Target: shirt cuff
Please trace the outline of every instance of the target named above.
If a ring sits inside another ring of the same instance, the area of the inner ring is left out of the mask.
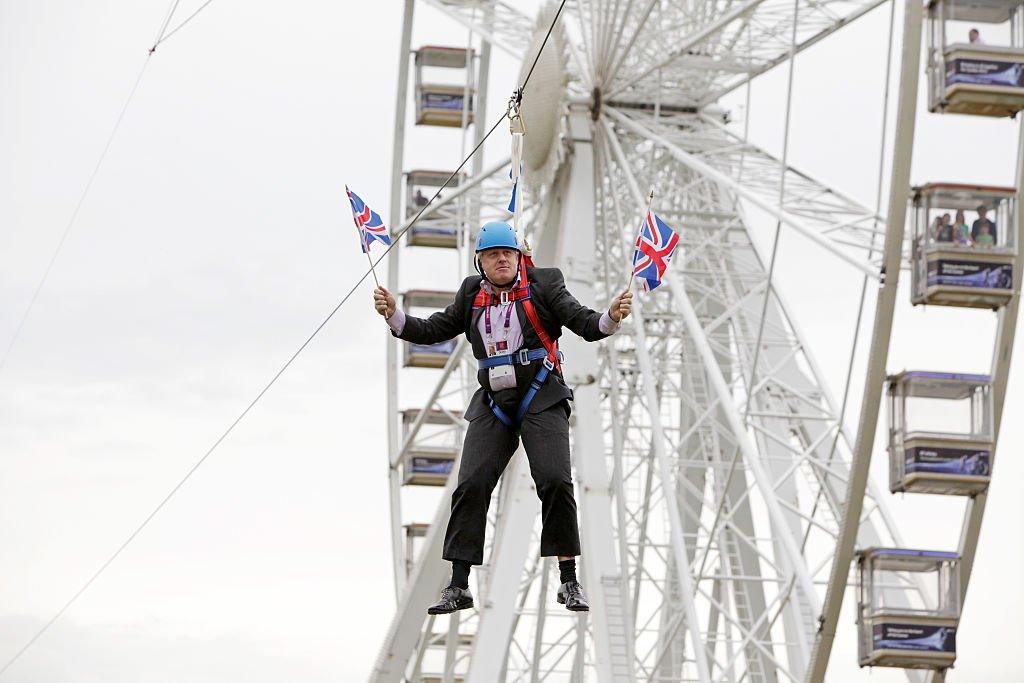
[[[396,310],[391,317],[385,319],[387,323],[395,335],[400,335],[404,328],[406,320],[406,316],[404,312],[401,308],[396,306]]]
[[[606,335],[612,335],[618,331],[620,327],[620,323],[615,322],[611,317],[609,312],[605,311],[599,321],[599,328],[600,332]]]

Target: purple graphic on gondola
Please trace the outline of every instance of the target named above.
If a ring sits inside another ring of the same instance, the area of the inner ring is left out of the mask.
[[[1024,87],[1024,64],[1018,63],[993,60],[969,59],[955,59],[947,63],[946,78],[946,85],[964,84],[1011,87]]]
[[[449,340],[440,343],[428,345],[418,344],[410,344],[412,353],[419,353],[441,355],[450,355],[454,350],[456,346],[456,340]]]
[[[447,475],[452,471],[453,461],[446,459],[440,459],[421,457],[414,457],[412,460],[412,469],[415,474],[428,474]]]
[[[938,473],[977,476],[986,476],[990,473],[991,463],[991,453],[987,450],[956,448],[922,447],[914,447],[906,449],[905,462],[905,469],[907,473]]]
[[[1006,264],[966,261],[958,261],[942,259],[928,262],[928,271],[927,282],[928,286],[941,285],[949,285],[993,289],[1012,289],[1013,276],[1012,271],[1012,265]]]
[[[427,109],[440,109],[461,112],[463,107],[464,94],[425,91],[422,94],[422,108]],[[469,99],[469,107],[472,108],[472,96]]]
[[[873,646],[875,650],[884,649],[891,649],[956,653],[956,628],[949,626],[940,626],[894,623],[874,624],[873,631]]]

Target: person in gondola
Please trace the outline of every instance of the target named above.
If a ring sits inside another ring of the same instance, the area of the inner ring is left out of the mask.
[[[954,231],[951,221],[951,217],[949,213],[945,213],[938,220],[938,227],[936,233],[936,242],[953,242],[954,238]]]
[[[977,209],[978,217],[972,224],[972,237],[975,242],[980,244],[979,237],[982,232],[983,227],[987,228],[986,235],[990,236],[992,241],[992,245],[998,242],[998,238],[995,223],[987,217],[988,207],[985,205],[979,205]]]
[[[964,209],[956,210],[956,214],[953,226],[953,240],[955,245],[960,246],[973,246],[973,240],[970,233],[970,228],[966,221]]]
[[[542,527],[540,555],[558,557],[560,585],[555,598],[570,611],[589,611],[589,604],[576,575],[576,556],[580,555],[580,541],[570,464],[569,423],[571,391],[563,379],[557,342],[564,326],[587,341],[597,341],[614,334],[631,309],[632,293],[627,290],[615,295],[606,311],[595,311],[581,304],[567,289],[560,269],[529,266],[512,226],[503,222],[489,222],[480,229],[475,248],[477,274],[464,279],[450,306],[423,319],[404,314],[387,288],[379,287],[374,291],[375,308],[386,320],[394,336],[415,344],[434,344],[466,334],[477,362],[479,387],[464,414],[468,423],[441,557],[452,563],[452,576],[437,602],[428,607],[429,614],[445,614],[474,606],[468,583],[470,567],[482,564],[487,510],[494,487],[522,438],[541,505]]]

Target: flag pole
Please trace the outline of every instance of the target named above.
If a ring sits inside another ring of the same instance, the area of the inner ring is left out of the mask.
[[[654,195],[654,190],[652,186],[649,194],[648,201],[647,210],[642,217],[637,233],[636,237],[633,241],[634,249],[634,256],[635,254],[635,246],[642,233],[643,226],[648,214],[650,213]],[[633,272],[633,260],[631,257],[628,264],[628,278],[623,291],[627,291],[631,288],[633,280],[635,276]]]
[[[364,234],[356,220],[355,212],[350,199],[350,208],[353,212],[353,222],[364,253],[368,261],[377,288],[380,288],[380,284],[376,275],[373,262],[369,252],[369,243],[365,238]],[[350,197],[350,192],[346,183],[345,187],[346,191],[346,195]]]

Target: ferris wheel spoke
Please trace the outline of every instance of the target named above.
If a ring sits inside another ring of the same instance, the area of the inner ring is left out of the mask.
[[[634,0],[614,0],[614,3],[605,2],[606,11],[602,22],[601,37],[599,48],[599,58],[596,73],[596,82],[598,86],[608,81],[608,72],[617,53],[623,36],[626,32],[633,9]],[[648,8],[646,12],[642,12],[640,22],[644,22],[654,4],[648,0]]]
[[[828,439],[824,439],[830,433],[824,430],[830,430],[834,431],[837,427],[833,425],[831,426],[827,426],[823,428],[823,433],[817,438],[813,445],[819,445],[825,442]],[[834,489],[834,486],[830,486],[828,498],[833,501],[841,499],[841,492]],[[816,563],[820,565],[820,562]]]
[[[641,35],[654,8],[660,4],[660,0],[647,0],[640,11],[634,14],[627,12],[624,17],[624,21],[614,45],[609,54],[610,61],[604,78],[603,86],[614,82],[619,69],[632,50],[640,41]],[[628,29],[630,38],[623,43],[622,39],[626,34]],[[632,26],[630,26],[630,20],[634,20]]]
[[[596,80],[597,66],[595,50],[596,35],[595,37],[596,23],[593,16],[594,9],[593,3],[588,0],[578,0],[578,9],[576,13],[577,25],[582,45],[582,60],[585,64],[584,79],[586,85],[593,84]]]
[[[729,188],[742,198],[786,224],[825,249],[870,277],[877,280],[880,276],[878,270],[861,255],[851,252],[847,245],[840,244],[830,235],[822,234],[832,225],[837,203],[841,203],[847,215],[869,215],[868,210],[851,202],[834,191],[820,185],[822,197],[827,197],[827,201],[799,202],[801,189],[814,182],[808,175],[787,169],[787,190],[782,206],[778,206],[777,183],[772,184],[770,159],[751,145],[744,149],[745,167],[749,173],[752,167],[759,166],[764,170],[759,184],[747,179],[737,180],[721,170],[738,166],[738,152],[730,146],[731,151],[720,158],[712,156],[707,149],[702,159],[685,150],[686,138],[682,137],[678,143],[672,140],[675,130],[664,124],[651,120],[645,120],[634,111],[628,115],[608,106],[606,111],[611,119],[622,125],[625,131],[662,147],[679,162]],[[847,229],[843,234],[857,241],[863,239],[860,234]],[[777,163],[774,173],[778,176]]]
[[[759,488],[768,507],[772,512],[773,528],[785,547],[790,533],[781,509],[768,488],[767,473],[757,458],[756,452],[739,424],[738,417],[732,402],[723,402],[727,416],[731,415],[731,430],[744,455],[744,461],[754,474]],[[785,553],[788,557],[788,564],[799,578],[803,598],[813,605],[817,599],[808,577],[802,570],[802,560],[795,552],[795,548],[790,542]],[[707,344],[707,340],[702,332],[697,332],[696,319],[683,294],[675,285],[674,281],[670,279],[669,284],[672,290],[674,301],[678,304],[683,304],[682,310],[687,321],[687,326],[695,341]],[[701,353],[705,367],[717,367],[713,352],[706,345]],[[725,383],[718,371],[712,370],[711,374],[717,384],[716,392],[720,395]],[[605,125],[616,156],[622,156],[610,127]],[[639,200],[640,194],[628,172],[625,171],[633,191],[634,199]],[[618,166],[623,169],[621,162]]]
[[[701,27],[683,38],[668,55],[616,86],[610,93],[609,97],[615,97],[644,79],[660,70],[668,68],[691,51],[696,46],[721,30],[726,26],[747,14],[766,0],[747,0],[747,1],[711,22]]]
[[[799,53],[823,40],[841,28],[849,25],[883,4],[887,0],[870,0],[859,4],[850,14],[842,15],[830,13],[833,20],[818,27],[818,30],[809,36],[801,39],[795,47],[795,53]],[[713,102],[741,87],[754,78],[761,75],[782,63],[789,57],[788,52],[782,52],[767,59],[740,79],[736,79],[712,93],[708,93],[700,104],[704,106]]]
[[[591,24],[592,56],[594,68],[594,77],[595,83],[600,77],[600,72],[604,57],[605,42],[609,21],[609,14],[616,0],[591,0],[590,4],[591,8],[590,19]]]
[[[714,5],[684,32],[682,40],[673,40],[671,50],[639,52],[627,47],[630,59],[622,59],[612,71],[614,78],[608,80],[609,97],[650,101],[654,91],[659,89],[655,79],[682,86],[667,103],[703,107],[784,61],[789,55],[793,16],[792,3],[780,3],[767,0],[748,0],[724,11]],[[795,52],[801,52],[881,5],[884,0],[867,0],[843,4],[841,13],[824,4],[807,0],[798,8],[799,20]],[[666,25],[673,25],[671,11],[686,15],[685,9],[669,7]],[[683,17],[672,30],[678,35],[687,17]]]

